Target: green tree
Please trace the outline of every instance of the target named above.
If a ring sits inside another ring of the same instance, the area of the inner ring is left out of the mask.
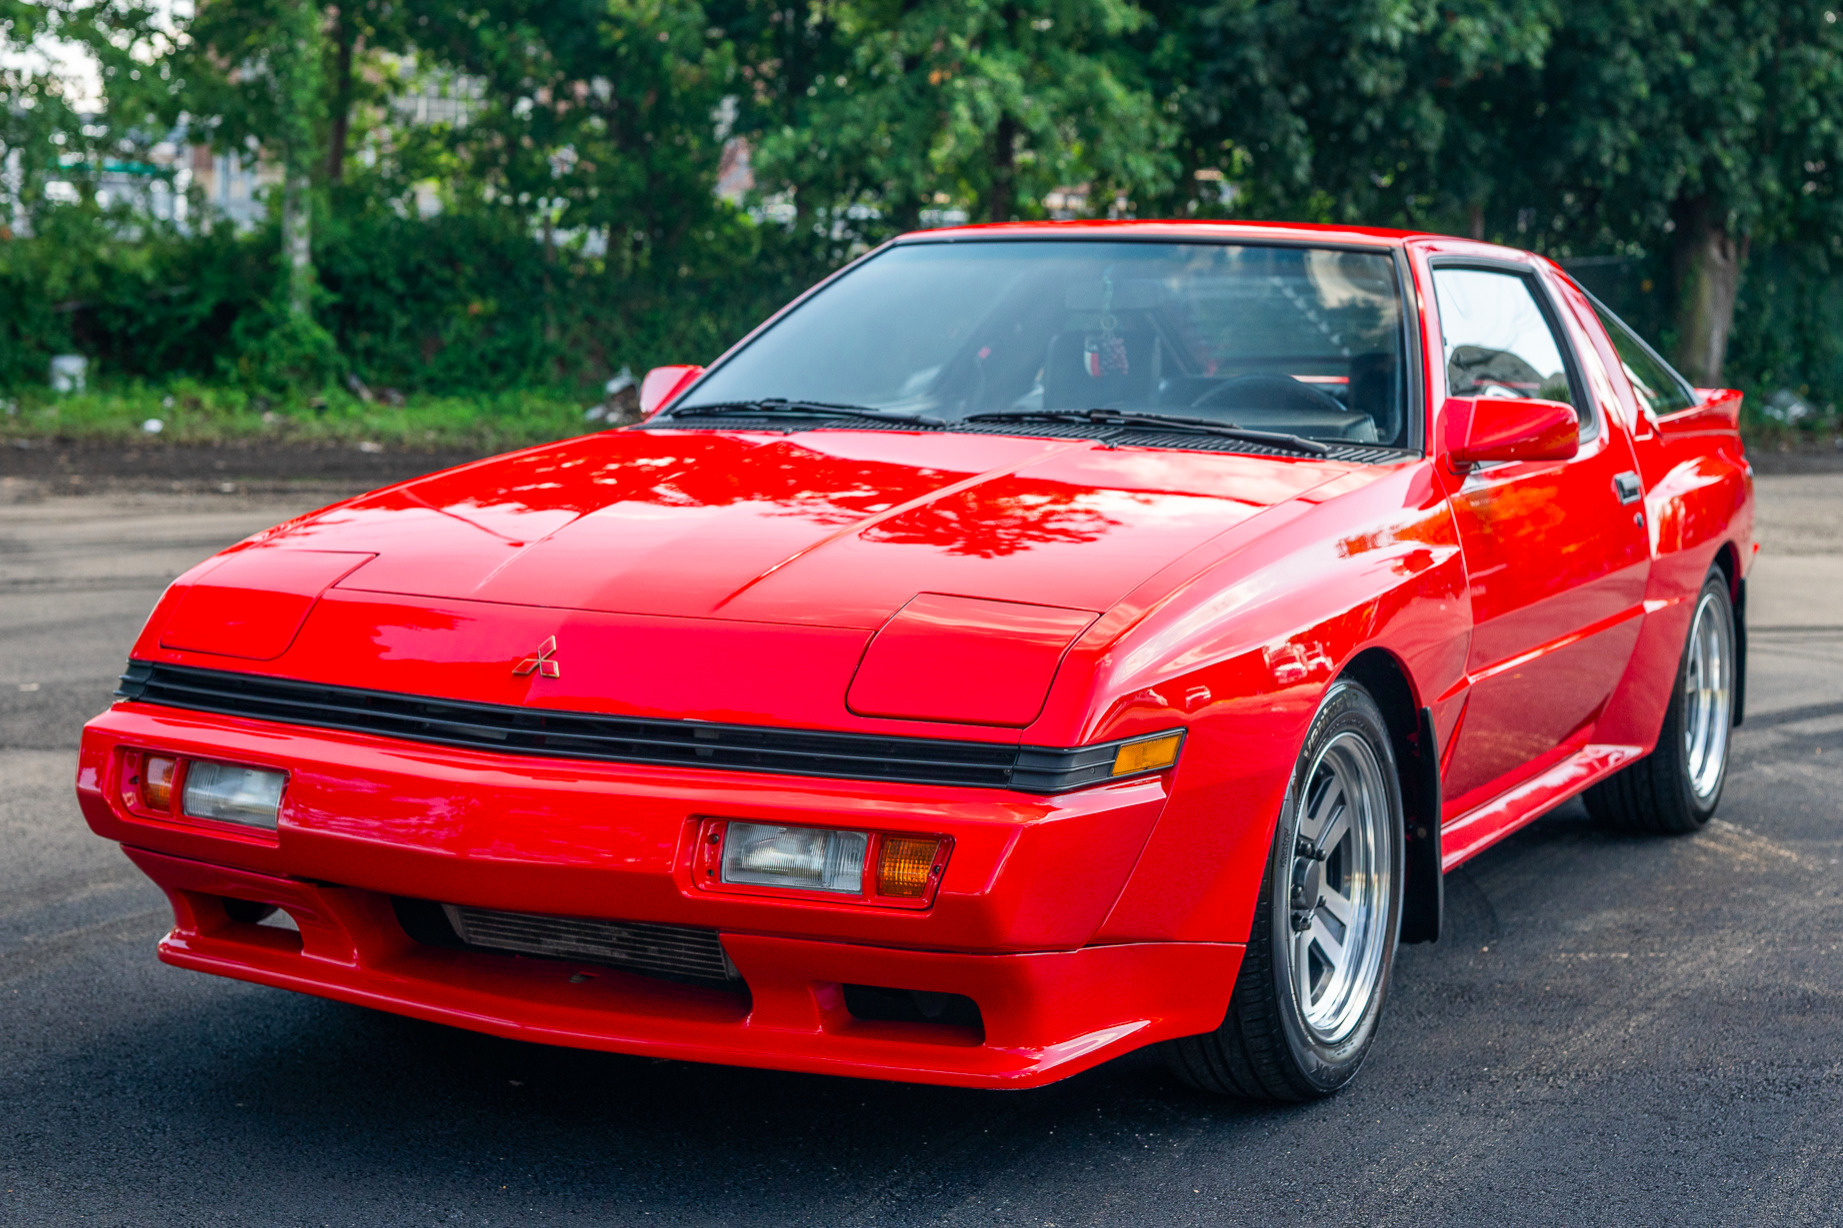
[[[953,206],[991,222],[1044,215],[1044,197],[1054,189],[1084,186],[1092,210],[1104,212],[1120,194],[1153,200],[1168,190],[1177,166],[1169,152],[1177,127],[1143,75],[1143,48],[1133,40],[1147,24],[1144,12],[1128,0],[834,0],[801,9],[771,9],[765,37],[742,45],[767,53],[744,64],[756,141],[755,173],[763,194],[790,194],[803,217],[825,211],[836,225],[871,220],[870,230],[913,227],[927,208]]]
[[[1232,201],[1200,201],[1206,212],[1230,208],[1238,214],[1484,233],[1486,210],[1501,196],[1523,123],[1505,95],[1542,63],[1555,14],[1550,0],[1223,0],[1199,6],[1168,0],[1153,11],[1174,36],[1165,43],[1175,98],[1186,118],[1186,159],[1196,169],[1227,174],[1236,191]]]
[[[333,337],[315,320],[316,279],[313,250],[315,172],[323,165],[323,141],[327,126],[325,62],[328,53],[326,12],[310,0],[220,0],[201,4],[174,56],[176,70],[169,105],[188,119],[192,134],[242,158],[264,158],[281,169],[280,253],[277,283],[265,320],[243,322],[242,349],[261,358],[255,375],[290,383],[324,377],[338,363]]]
[[[1546,242],[1667,252],[1674,279],[1675,359],[1687,375],[1704,386],[1721,382],[1743,270],[1756,242],[1832,245],[1843,224],[1836,169],[1843,154],[1843,29],[1833,0],[1612,0],[1573,8],[1557,29],[1544,73],[1529,83],[1528,196],[1541,207]]]
[[[381,116],[390,103],[390,89],[399,84],[397,73],[388,70],[380,51],[399,59],[414,52],[407,28],[408,9],[393,0],[344,0],[329,10],[323,71],[327,125],[325,140],[325,179],[334,187],[346,181],[347,161],[352,149],[356,113],[365,108]]]
[[[672,261],[692,235],[719,222],[725,209],[711,194],[720,150],[713,115],[728,87],[732,66],[727,43],[709,36],[707,15],[693,0],[489,0],[472,9],[457,9],[443,0],[420,0],[409,27],[422,55],[478,80],[483,92],[467,122],[428,134],[443,153],[425,165],[442,165],[452,207],[512,210],[530,216],[543,233],[545,259],[555,259],[553,236],[560,231],[605,233],[610,271],[624,276],[655,259]],[[434,158],[426,141],[421,157]]]
[[[1157,16],[1184,34],[1175,90],[1188,118],[1186,160],[1228,170],[1240,189],[1236,212],[1438,229],[1496,238],[1555,254],[1663,252],[1672,273],[1674,352],[1684,372],[1705,385],[1721,380],[1742,272],[1753,243],[1830,244],[1841,228],[1836,177],[1843,138],[1843,37],[1834,0],[1624,0],[1568,6],[1535,0],[1230,0],[1194,9],[1173,1]]]
[[[162,132],[156,113],[167,90],[166,69],[161,57],[172,49],[151,9],[135,0],[109,0],[88,4],[33,3],[28,0],[0,0],[0,155],[0,200],[27,229],[46,208],[57,204],[45,191],[53,181],[71,186],[81,209],[94,208],[93,186],[106,163],[137,155]],[[100,100],[72,97],[75,86],[37,53],[50,43],[91,56],[104,89]]]
[[[36,39],[55,30],[55,16],[41,6],[20,0],[0,0],[0,189],[10,241],[14,224],[29,223],[30,215],[43,206],[46,183],[60,175],[59,163],[68,134],[78,131],[79,125],[68,107],[60,81],[31,64],[31,53]]]

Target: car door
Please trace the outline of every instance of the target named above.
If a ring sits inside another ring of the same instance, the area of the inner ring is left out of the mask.
[[[1630,659],[1642,617],[1650,550],[1631,445],[1618,418],[1589,388],[1549,295],[1533,269],[1513,265],[1435,263],[1430,271],[1444,355],[1448,397],[1538,397],[1571,402],[1581,417],[1580,453],[1567,461],[1513,462],[1475,466],[1449,496],[1468,572],[1474,628],[1467,659],[1468,697],[1451,745],[1444,782],[1449,816],[1456,816],[1547,766],[1584,740]]]

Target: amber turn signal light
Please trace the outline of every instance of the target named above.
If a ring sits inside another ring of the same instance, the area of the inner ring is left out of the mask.
[[[177,761],[169,757],[148,755],[143,757],[139,777],[139,790],[141,803],[150,810],[160,812],[170,812],[172,805],[172,792]]]
[[[877,863],[877,895],[895,898],[920,898],[926,895],[942,843],[937,837],[922,838],[883,836],[880,841]]]
[[[1113,777],[1167,768],[1175,764],[1182,741],[1182,733],[1171,733],[1122,745],[1117,752],[1112,771]]]

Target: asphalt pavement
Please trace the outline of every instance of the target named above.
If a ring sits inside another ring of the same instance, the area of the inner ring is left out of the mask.
[[[47,494],[45,484],[0,487],[0,1225],[512,1225],[539,1224],[1113,1225],[1315,1223],[1328,1225],[1843,1224],[1843,474],[1762,476],[1748,713],[1719,817],[1694,838],[1637,838],[1598,831],[1572,803],[1449,876],[1447,929],[1438,945],[1403,948],[1380,1038],[1356,1084],[1330,1101],[1283,1109],[1217,1101],[1184,1089],[1143,1053],[1033,1093],[972,1092],[700,1066],[518,1044],[159,965],[152,949],[171,919],[161,894],[83,825],[70,791],[80,722],[104,706],[139,624],[168,579],[220,546],[313,505],[309,495]]]

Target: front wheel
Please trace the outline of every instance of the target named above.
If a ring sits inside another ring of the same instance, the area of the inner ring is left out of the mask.
[[[1179,1078],[1203,1090],[1254,1099],[1296,1101],[1329,1095],[1353,1078],[1375,1036],[1399,931],[1404,850],[1402,797],[1388,731],[1378,704],[1360,684],[1344,681],[1333,685],[1312,722],[1282,808],[1247,947],[1224,1022],[1215,1032],[1172,1042],[1165,1048],[1168,1062]]]
[[[1651,753],[1585,792],[1584,800],[1591,816],[1604,825],[1630,830],[1677,834],[1696,832],[1713,816],[1722,792],[1729,758],[1736,682],[1735,625],[1727,578],[1719,569],[1712,569],[1698,595],[1688,639],[1656,747]]]

